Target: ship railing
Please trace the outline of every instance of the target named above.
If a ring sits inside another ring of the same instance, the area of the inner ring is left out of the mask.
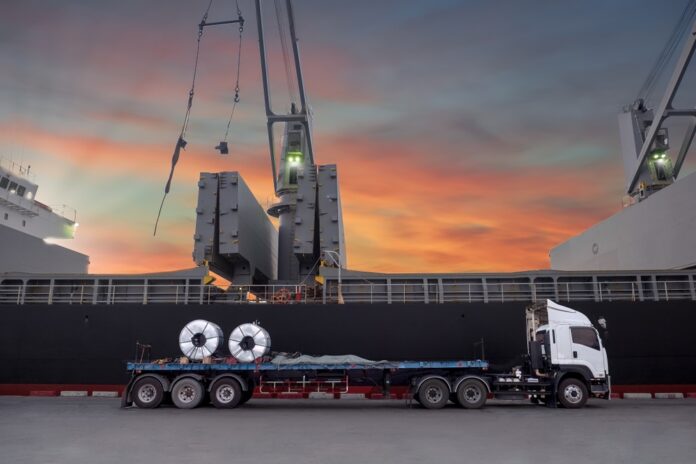
[[[0,304],[239,304],[374,303],[480,303],[537,302],[549,299],[560,302],[592,301],[596,302],[696,300],[696,291],[693,276],[668,279],[663,275],[634,281],[589,279],[585,281],[564,281],[560,278],[551,282],[495,282],[489,281],[445,282],[441,279],[425,279],[397,282],[386,279],[374,282],[337,282],[329,279],[323,288],[306,285],[236,285],[223,288],[213,285],[196,285],[185,280],[180,283],[167,283],[154,280],[144,283],[135,279],[122,280],[112,279],[98,280],[93,283],[80,283],[62,284],[57,280],[30,280],[8,279],[0,281]]]
[[[330,280],[325,290],[323,302],[328,303],[342,302],[347,303],[501,303],[517,301],[530,302],[537,302],[549,299],[560,302],[585,301],[605,302],[620,301],[649,301],[696,300],[696,291],[693,280],[687,279],[640,281],[601,281],[591,279],[585,282],[558,281],[554,282],[468,282],[454,283],[413,281],[405,283],[383,282],[340,283]]]
[[[314,293],[304,285],[256,285],[234,286],[225,289],[212,285],[174,284],[165,284],[154,282],[146,284],[122,283],[117,281],[103,284],[78,284],[62,285],[48,281],[38,284],[25,283],[18,281],[3,281],[0,285],[0,304],[67,304],[71,305],[94,304],[156,304],[160,303],[173,304],[266,304],[270,303],[283,304],[304,304],[314,299]]]
[[[52,212],[57,215],[62,217],[74,223],[77,223],[77,210],[71,206],[64,204],[57,204],[47,205],[41,204],[44,208],[48,208]]]

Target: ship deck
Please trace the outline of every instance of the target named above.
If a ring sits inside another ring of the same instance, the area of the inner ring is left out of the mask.
[[[46,274],[0,273],[0,304],[18,305],[35,304],[111,305],[124,303],[141,304],[227,304],[384,303],[424,303],[428,304],[459,303],[477,303],[536,302],[550,299],[560,302],[668,301],[681,300],[696,301],[696,270],[584,271],[563,271],[543,270],[503,273],[418,274],[384,274],[345,270],[340,273],[334,268],[321,268],[322,285],[293,284],[249,285],[232,285],[226,288],[205,284],[206,269],[201,267],[181,271],[136,275]]]

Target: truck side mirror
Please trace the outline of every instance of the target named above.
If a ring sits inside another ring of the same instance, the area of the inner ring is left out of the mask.
[[[602,341],[605,342],[607,341],[609,337],[609,333],[607,329],[607,323],[606,319],[602,316],[600,316],[597,320],[598,325],[599,325],[602,330]]]
[[[607,323],[605,318],[601,316],[600,316],[597,321],[599,326],[603,329],[606,330],[607,328]]]

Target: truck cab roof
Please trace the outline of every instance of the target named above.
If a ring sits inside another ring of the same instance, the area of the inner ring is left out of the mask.
[[[550,326],[566,325],[594,327],[590,320],[583,314],[571,308],[563,306],[549,299],[547,302],[548,323],[539,326],[536,332],[544,331],[548,330]]]

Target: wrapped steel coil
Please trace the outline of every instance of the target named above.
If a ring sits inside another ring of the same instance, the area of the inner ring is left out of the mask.
[[[245,323],[234,329],[229,338],[228,345],[231,355],[241,362],[252,362],[259,358],[270,353],[271,341],[269,333],[261,327],[253,323]]]
[[[222,346],[223,340],[223,332],[219,326],[211,322],[204,320],[195,320],[188,323],[182,330],[179,337],[179,345],[182,352],[185,356],[192,360],[201,360],[207,356],[211,356]]]

